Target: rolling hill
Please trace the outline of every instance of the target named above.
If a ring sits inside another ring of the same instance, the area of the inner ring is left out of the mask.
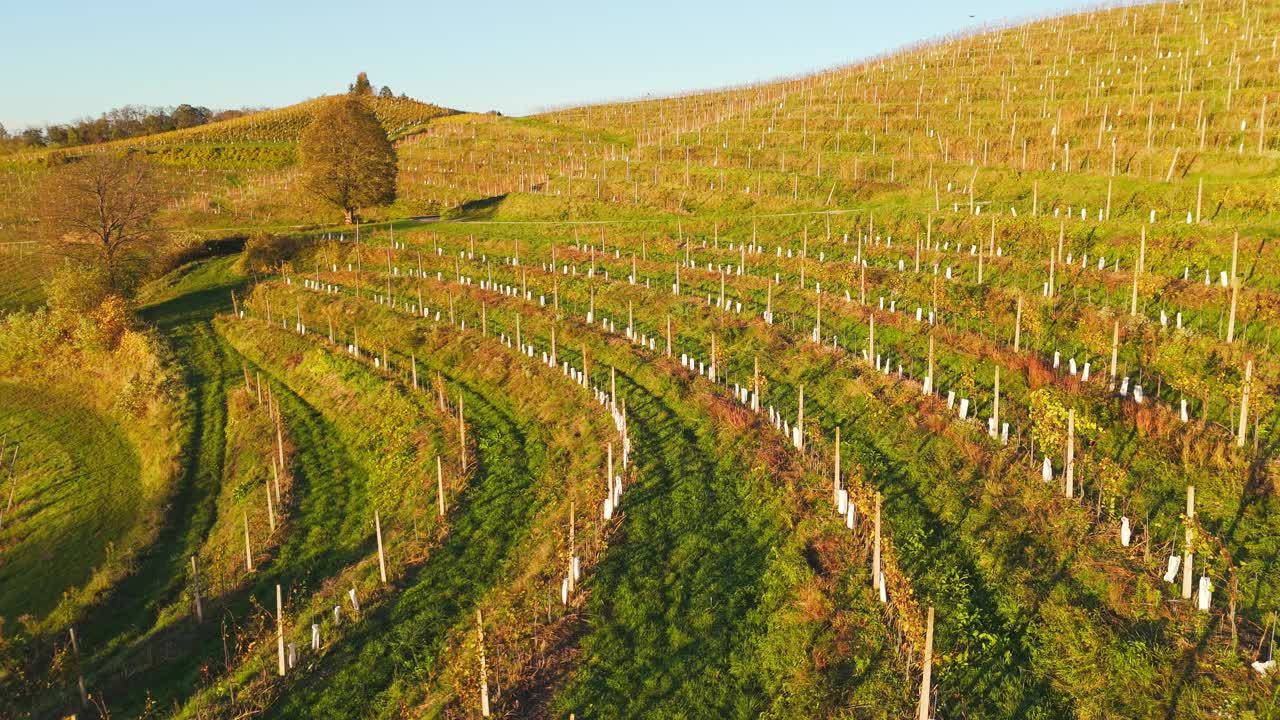
[[[276,232],[297,242],[259,266],[234,253],[189,261],[143,289],[131,356],[93,339],[112,319],[13,311],[0,322],[0,387],[12,408],[0,420],[35,456],[20,455],[0,539],[5,566],[38,575],[41,597],[0,632],[0,708],[16,718],[171,712],[174,717],[745,717],[1280,718],[1273,637],[1280,606],[1280,506],[1276,479],[1280,232],[1280,3],[1208,1],[1101,8],[956,35],[809,75],[678,96],[573,107],[524,118],[451,111],[411,100],[378,101],[377,112],[399,151],[398,201],[345,228],[298,190],[291,149],[315,102],[128,144],[156,157],[183,194],[165,216],[191,238]],[[38,162],[0,165],[6,241],[25,241]],[[148,502],[95,534],[60,480],[78,477],[93,494],[123,488]],[[68,563],[24,538],[38,525],[51,548],[90,543],[101,563]],[[97,469],[75,443],[74,411],[84,413],[83,441],[111,450]],[[3,272],[37,277],[40,264],[15,254]],[[121,367],[155,368],[121,381]]]

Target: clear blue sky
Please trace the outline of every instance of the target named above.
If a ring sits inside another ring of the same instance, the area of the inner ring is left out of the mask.
[[[0,65],[9,70],[0,86],[0,120],[11,133],[28,125],[65,122],[125,104],[172,105],[184,102],[220,109],[248,106],[280,106],[343,89],[360,69],[377,85],[458,109],[526,114],[552,106],[737,84],[833,66],[965,28],[1079,6],[1079,0],[906,0],[871,2],[848,0],[699,1],[645,0],[634,2],[568,0],[412,2],[361,1],[231,0],[210,3],[65,0],[59,3],[17,2],[1,11]]]

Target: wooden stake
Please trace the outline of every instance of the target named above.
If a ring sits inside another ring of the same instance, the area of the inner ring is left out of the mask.
[[[379,512],[375,509],[375,528],[377,543],[380,577],[382,584],[386,584],[387,580],[384,551]]]
[[[464,473],[466,472],[467,468],[466,437],[466,429],[464,417],[464,405],[463,394],[459,390],[458,397],[458,422],[460,442],[461,465]]]
[[[841,488],[841,449],[840,428],[838,424],[835,429],[835,445],[833,475],[833,486],[834,500],[838,503],[839,492]]]
[[[934,377],[934,337],[931,329],[929,339],[928,365],[926,379],[926,386],[925,388],[926,394],[934,394],[936,383]]]
[[[276,528],[275,515],[271,492],[271,487],[269,483],[265,483],[265,487],[270,528],[273,534]]]
[[[1138,308],[1139,279],[1145,263],[1145,225],[1140,230],[1140,252],[1134,266],[1131,302],[1131,316],[1136,316]]]
[[[1110,387],[1114,389],[1117,375],[1118,355],[1119,325],[1119,321],[1115,320],[1113,330],[1113,338],[1110,368]]]
[[[931,694],[931,681],[933,646],[934,624],[934,609],[931,605],[927,612],[926,636],[922,668],[922,680],[920,688],[918,711],[918,720],[931,720],[930,706]]]
[[[1015,353],[1020,351],[1021,323],[1023,303],[1023,299],[1020,294],[1017,299],[1017,304],[1015,324],[1014,351]]]
[[[445,497],[443,484],[442,459],[438,454],[437,459],[438,511],[441,518],[445,516],[446,509],[445,504]]]
[[[874,365],[876,360],[875,355],[875,339],[874,310],[869,313],[869,334],[868,357],[868,362]]]
[[[487,683],[487,667],[485,654],[482,610],[476,609],[479,652],[480,673],[481,711],[483,717],[490,717],[490,712],[489,699]]]
[[[1244,381],[1242,388],[1241,404],[1238,431],[1236,441],[1237,447],[1243,447],[1247,436],[1248,418],[1248,407],[1251,388],[1252,364],[1252,360],[1247,360]]]
[[[1192,595],[1193,546],[1194,534],[1193,530],[1195,515],[1195,495],[1194,486],[1188,484],[1186,499],[1186,520],[1184,554],[1182,566],[1183,575],[1182,580],[1182,599],[1190,599]]]
[[[992,411],[993,425],[990,434],[994,437],[999,431],[1000,425],[999,421],[1000,411],[1000,368],[998,364],[995,369],[993,400],[993,413]]]
[[[282,420],[277,413],[276,432],[276,438],[277,442],[279,466],[281,471],[284,471],[285,465],[284,450],[282,436]]]
[[[74,627],[69,628],[69,637],[77,665],[78,687],[80,695],[81,707],[84,708],[88,707],[88,695],[80,662],[78,643]]]
[[[286,666],[284,632],[284,620],[282,604],[282,591],[281,587],[278,583],[276,586],[276,603],[277,611],[276,615],[277,631],[278,665],[278,675],[282,677],[286,675]]]
[[[191,555],[192,580],[193,598],[198,622],[203,623],[203,613],[200,593],[197,563],[195,555]]]
[[[754,357],[753,378],[753,391],[751,407],[753,411],[758,412],[759,408],[760,383],[759,378],[759,367],[758,356]]]
[[[874,522],[874,537],[872,567],[872,585],[873,589],[880,589],[881,567],[881,494],[877,491],[875,499]]]
[[[1075,408],[1069,409],[1068,424],[1068,436],[1066,452],[1065,475],[1065,494],[1067,498],[1073,498],[1075,493],[1074,472],[1074,464],[1075,452],[1074,445],[1075,423]]]
[[[799,385],[798,412],[796,426],[795,448],[803,453],[804,447],[804,385]]]
[[[1240,283],[1237,273],[1238,250],[1239,240],[1239,233],[1237,230],[1234,235],[1230,280],[1231,292],[1229,315],[1227,334],[1227,343],[1232,343],[1234,339],[1236,312],[1237,308]]]
[[[246,571],[251,573],[254,569],[253,567],[249,528],[247,520],[247,512],[242,512],[244,532],[245,548]]]
[[[717,374],[716,363],[717,359],[716,344],[716,337],[714,332],[711,337],[711,354],[709,372],[709,378],[712,383],[716,383]]]

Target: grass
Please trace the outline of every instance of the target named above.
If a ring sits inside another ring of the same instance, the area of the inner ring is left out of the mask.
[[[470,610],[508,562],[536,507],[523,499],[541,456],[534,447],[526,446],[522,430],[477,395],[467,393],[468,409],[475,425],[477,464],[466,492],[455,505],[447,538],[421,568],[407,576],[405,592],[378,612],[364,617],[359,628],[308,677],[295,686],[272,715],[283,718],[304,713],[314,717],[351,717],[352,708],[363,708],[362,717],[387,717],[411,689],[431,675],[447,629],[470,619]]]
[[[187,266],[146,291],[144,317],[165,332],[188,374],[184,479],[155,550],[89,614],[84,636],[98,666],[119,669],[176,637],[184,657],[147,665],[157,698],[193,717],[216,707],[229,715],[472,716],[479,686],[474,610],[484,610],[493,703],[505,716],[905,717],[915,705],[924,607],[936,609],[933,699],[938,717],[1275,717],[1275,687],[1248,668],[1277,614],[1276,401],[1276,133],[1257,133],[1261,102],[1280,82],[1270,36],[1280,5],[1213,3],[1104,9],[953,38],[815,75],[705,93],[559,110],[531,118],[439,114],[417,103],[388,104],[382,122],[400,138],[400,199],[373,221],[443,212],[443,222],[364,225],[358,246],[349,232],[315,233],[245,300],[249,319],[212,321],[241,282],[229,259]],[[167,218],[188,228],[275,228],[315,221],[323,210],[298,190],[290,154],[306,105],[228,125],[146,139],[182,195]],[[190,625],[184,558],[232,544],[238,489],[262,481],[260,427],[235,385],[246,360],[279,398],[293,450],[287,529],[251,579],[230,571],[218,606],[239,618],[231,658],[220,663],[217,635]],[[555,327],[562,361],[591,361],[597,386],[612,365],[627,403],[635,463],[618,523],[599,522],[601,447],[617,436],[584,391],[509,347],[515,334],[544,350]],[[850,533],[827,510],[835,427],[864,512],[869,488],[881,491],[892,597],[883,607],[867,585],[867,521]],[[451,415],[408,384],[409,355],[467,397],[475,473],[450,475],[457,498],[443,524],[430,521],[433,455],[455,456]],[[270,597],[276,581],[286,586],[289,640],[305,646],[307,625],[319,621],[328,642],[284,680],[273,679]],[[759,359],[765,404],[792,420],[805,387],[807,452],[794,452],[768,424],[726,397],[749,378]],[[1214,585],[1212,610],[1199,613],[1159,576],[1192,524],[1197,567]],[[26,225],[40,167],[19,157],[0,165],[10,236]],[[576,502],[588,579],[569,608],[553,602],[567,554],[564,517]],[[1046,455],[1060,478],[1067,408],[1077,412],[1076,499],[1038,479]],[[1228,290],[1201,281],[1228,269],[1234,232],[1241,232],[1241,286],[1235,338],[1226,340]],[[375,580],[369,515],[377,508],[392,539],[393,574],[385,588]],[[714,386],[662,356],[668,318],[675,352],[709,361],[714,337],[721,381]],[[933,337],[936,388],[972,402],[976,423],[919,391]],[[1120,322],[1117,375],[1145,388],[1142,406],[1106,387],[1113,323]],[[1245,362],[1254,361],[1249,442],[1233,442]],[[364,619],[335,626],[326,616],[351,585],[367,600]],[[1008,447],[982,432],[998,367]],[[22,303],[35,301],[33,265],[7,271]],[[904,377],[862,359],[874,316],[877,349]],[[1140,235],[1147,241],[1137,312],[1129,312]],[[622,337],[625,317],[658,344],[652,352]],[[1089,384],[1053,364],[1055,356],[1093,366]],[[307,338],[273,326],[297,312],[312,329]],[[1187,484],[1200,500],[1194,523],[1181,516]],[[1135,528],[1133,547],[1116,542],[1122,516]],[[822,343],[810,341],[821,283]],[[301,288],[303,278],[340,286],[328,295]],[[441,313],[440,323],[405,309],[420,302]],[[341,352],[358,328],[364,357]],[[144,707],[142,686],[121,707]],[[1044,292],[1052,256],[1056,295]],[[1020,348],[1011,348],[1021,302]],[[1176,417],[1184,398],[1193,422]]]
[[[30,249],[31,245],[6,245],[0,241],[0,277],[4,278],[4,287],[0,292],[0,313],[36,308],[44,303],[44,291],[41,283],[48,278],[48,260],[43,254]]]
[[[25,614],[40,618],[55,607],[66,590],[86,583],[115,545],[120,545],[139,517],[142,489],[137,451],[116,421],[75,400],[46,390],[9,382],[0,382],[0,406],[5,409],[0,421],[0,435],[7,438],[4,479],[8,482],[16,446],[18,461],[12,510],[5,513],[0,542],[6,560],[0,568],[0,615],[12,621]],[[8,504],[10,482],[5,483],[2,503]]]
[[[749,646],[746,640],[763,630],[752,618],[762,592],[770,552],[781,540],[776,518],[747,515],[754,502],[749,488],[763,479],[743,474],[735,453],[724,453],[709,442],[700,442],[691,423],[623,374],[619,388],[636,420],[636,445],[647,450],[639,460],[644,482],[625,497],[626,522],[614,550],[602,565],[597,581],[606,591],[594,595],[591,629],[585,638],[578,672],[559,700],[562,710],[576,709],[583,717],[672,716],[687,712],[700,716],[755,716],[760,712],[761,682],[741,655]]]
[[[187,585],[189,557],[198,552],[202,539],[214,522],[215,500],[221,479],[226,417],[224,387],[240,373],[239,365],[214,342],[208,321],[216,309],[230,302],[229,290],[242,281],[227,271],[228,263],[224,261],[186,267],[177,286],[143,313],[158,325],[185,371],[187,393],[181,412],[183,425],[182,452],[183,473],[155,541],[137,560],[132,572],[114,585],[94,606],[88,608],[79,625],[80,644],[96,666],[107,668],[94,684],[112,686],[124,679],[109,679],[121,673],[117,658],[131,654],[131,645],[153,629],[167,606],[182,597]],[[146,692],[134,684],[134,693]]]
[[[645,369],[646,387],[632,380],[624,371],[618,376],[620,396],[627,398],[642,480],[625,502],[626,519],[601,567],[601,592],[593,594],[592,621],[584,633],[581,664],[557,706],[588,716],[670,711],[688,706],[707,712],[759,713],[761,705],[741,705],[742,696],[758,696],[771,681],[744,658],[771,652],[780,668],[803,662],[804,624],[788,621],[787,591],[808,573],[798,545],[781,554],[783,521],[776,510],[753,510],[770,495],[762,466],[742,477],[743,439],[714,433],[691,396],[686,398],[661,377]],[[352,320],[351,305],[321,309],[311,297],[274,293],[274,307],[299,304],[311,327],[320,327],[322,314]],[[603,689],[635,676],[647,676],[646,691],[615,698]],[[490,305],[490,332],[512,331],[514,322]],[[390,326],[372,321],[367,313],[357,319],[365,339]],[[778,691],[799,709],[810,696],[792,686]],[[885,691],[886,678],[861,683],[857,689],[869,697]],[[596,348],[594,364],[617,354]],[[769,595],[768,606],[756,606],[758,596]],[[719,464],[699,460],[704,456],[719,456]],[[678,476],[666,472],[667,467],[685,468]],[[779,699],[775,712],[787,706],[787,699]],[[765,574],[785,577],[770,584]],[[717,630],[728,626],[736,628],[732,634]],[[527,339],[537,327],[526,325]],[[846,687],[842,679],[834,679],[835,687]],[[724,681],[731,674],[737,686]],[[656,391],[670,399],[658,400]]]
[[[527,534],[527,524],[540,506],[529,501],[529,491],[545,460],[540,444],[526,443],[526,433],[542,433],[517,421],[508,410],[497,408],[471,388],[464,392],[468,425],[475,440],[476,464],[459,499],[451,502],[448,536],[427,557],[424,565],[408,568],[403,592],[365,616],[336,649],[319,660],[314,673],[291,690],[283,704],[271,712],[287,715],[305,707],[315,716],[349,716],[351,697],[364,698],[370,708],[390,708],[412,692],[405,682],[433,675],[435,652],[453,626],[466,622],[472,608],[512,560],[513,547]],[[419,498],[404,504],[405,511],[431,504],[433,498],[416,495],[425,478],[386,477],[386,486],[378,489],[384,509],[398,498]],[[236,326],[227,328],[240,342],[255,341],[245,349],[253,355],[268,347],[278,347],[282,339],[259,331],[252,336]],[[350,361],[322,360],[314,349],[289,377],[307,373],[307,367],[332,368]],[[380,423],[372,427],[378,437],[386,426]],[[321,371],[313,376],[319,381],[327,375]],[[425,379],[429,364],[421,367]],[[358,373],[372,380],[366,371]]]
[[[1134,697],[1095,694],[1083,689],[1098,677],[1083,675],[1068,681],[1038,643],[1053,645],[1051,628],[1062,622],[1066,608],[1097,605],[1103,582],[1089,566],[1101,560],[1097,546],[1109,542],[1098,536],[1082,547],[1068,539],[1084,518],[1077,515],[1054,530],[1050,539],[1033,542],[1034,556],[1028,556],[1028,542],[1045,531],[1018,517],[1048,500],[1048,492],[1033,492],[1022,497],[972,496],[977,471],[956,465],[958,454],[971,452],[958,440],[922,444],[912,437],[913,421],[899,413],[917,411],[893,394],[879,398],[896,409],[887,417],[876,404],[839,402],[838,415],[859,418],[859,424],[845,429],[872,482],[889,490],[888,508],[918,590],[940,605],[940,640],[950,649],[940,655],[941,706],[980,709],[1033,717],[1074,707],[1091,715],[1096,707],[1133,705],[1139,713],[1165,702],[1190,706],[1195,695],[1212,702],[1222,702],[1214,682],[1192,683],[1179,701],[1152,685],[1151,675],[1133,676],[1146,690]],[[882,392],[873,388],[824,390],[816,378],[839,378],[806,353],[796,356],[799,367],[810,367],[818,387],[813,397],[822,413],[825,398],[862,398]],[[1110,598],[1092,627],[1116,623],[1109,613],[1124,615],[1135,632],[1149,621],[1140,613]],[[627,305],[616,293],[596,293],[597,314],[625,318]],[[640,305],[641,330],[660,333],[662,305],[649,300]],[[723,352],[740,360],[729,364],[730,374],[742,378],[752,350],[725,341]],[[1147,637],[1145,658],[1172,670],[1173,656],[1159,650],[1164,636]],[[586,311],[585,294],[569,295],[573,282],[560,280],[561,307],[568,301],[574,314]],[[1116,663],[1124,663],[1123,642],[1100,631],[1093,642],[1115,647]],[[1037,679],[1013,669],[1035,657],[1047,659]],[[1006,589],[1010,573],[1022,577],[1027,571],[1031,594]],[[689,323],[703,314],[680,311],[682,334],[687,340]],[[1006,378],[1006,393],[1026,392],[1016,374]],[[956,361],[949,372],[972,375],[972,361]],[[502,282],[523,282],[506,268],[491,270]],[[933,472],[920,472],[923,467],[950,469],[945,483],[937,483]],[[614,277],[626,274],[615,259],[603,257],[597,265],[613,264]],[[1059,579],[1049,585],[1032,581],[1036,573]],[[770,386],[785,393],[780,400],[799,378]],[[889,347],[902,352],[899,336],[887,334]],[[531,272],[534,295],[548,292]],[[1158,456],[1154,448],[1138,446],[1138,456]],[[1170,471],[1153,468],[1144,472],[1163,478]],[[1223,670],[1222,660],[1205,657],[1204,662]],[[1008,462],[1003,460],[981,472],[994,472]],[[949,385],[956,380],[944,372],[939,381]],[[902,438],[885,430],[901,426]],[[796,332],[795,322],[788,322],[785,333]],[[780,303],[795,313],[794,300]],[[1041,606],[1039,617],[1026,611]],[[968,512],[976,500],[980,513]],[[399,291],[412,299],[413,288]],[[1015,405],[1005,410],[1021,417]],[[764,354],[779,355],[778,349],[766,349]],[[1207,524],[1215,510],[1205,509]],[[1125,422],[1112,416],[1107,425]],[[1072,547],[1084,552],[1072,559]],[[494,305],[490,305],[490,323],[494,322]],[[1134,452],[1131,442],[1122,453]]]

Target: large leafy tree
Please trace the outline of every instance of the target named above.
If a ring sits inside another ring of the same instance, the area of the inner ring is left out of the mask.
[[[169,194],[149,163],[139,154],[113,154],[101,153],[86,156],[54,167],[45,178],[41,190],[41,229],[46,241],[54,252],[75,258],[101,271],[111,292],[127,294],[141,275],[146,259],[163,236],[155,217],[164,205]]]
[[[326,201],[342,210],[346,223],[352,223],[359,208],[386,205],[394,201],[397,172],[396,152],[385,131],[374,114],[359,97],[349,95],[336,98],[324,105],[301,136],[300,147],[305,187]]]
[[[171,114],[172,123],[176,128],[180,129],[202,125],[211,121],[213,113],[207,107],[198,107],[183,103],[176,107]]]

